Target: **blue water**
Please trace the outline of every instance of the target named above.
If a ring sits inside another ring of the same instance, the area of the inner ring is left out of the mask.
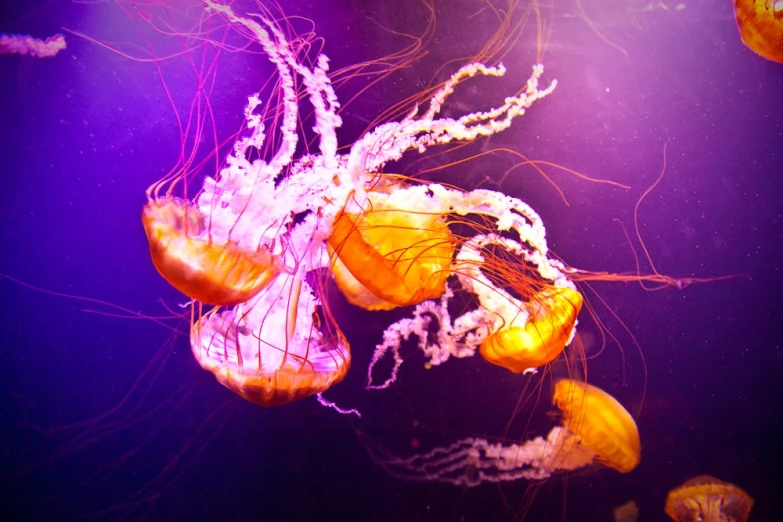
[[[186,340],[187,319],[112,318],[105,314],[164,316],[184,301],[152,268],[139,218],[146,188],[175,165],[181,137],[154,64],[130,60],[72,33],[76,32],[148,57],[149,49],[117,3],[53,1],[3,7],[0,30],[45,37],[67,29],[68,48],[52,59],[0,55],[1,144],[0,273],[65,298],[0,279],[0,520],[439,520],[494,521],[518,518],[530,493],[525,482],[467,488],[390,478],[370,458],[361,441],[409,453],[468,436],[500,437],[527,379],[472,358],[425,371],[420,354],[410,355],[396,388],[383,392],[364,391],[366,365],[384,326],[400,316],[364,313],[334,303],[355,361],[347,379],[326,394],[331,401],[363,411],[362,420],[338,415],[309,399],[275,409],[256,407],[231,394],[194,363]],[[619,399],[637,417],[643,448],[640,467],[626,476],[600,467],[553,478],[535,492],[528,520],[610,521],[613,508],[635,498],[643,520],[667,520],[662,508],[667,491],[695,475],[710,474],[741,487],[757,501],[750,520],[779,520],[783,511],[779,457],[783,368],[781,305],[783,253],[783,66],[758,58],[739,41],[730,1],[688,3],[678,12],[673,1],[648,10],[645,2],[583,2],[585,11],[610,45],[593,32],[570,1],[552,10],[545,78],[557,78],[560,86],[505,132],[470,146],[459,158],[493,148],[511,148],[530,158],[557,163],[589,176],[629,185],[628,191],[551,169],[547,171],[568,200],[534,170],[517,169],[500,187],[529,203],[545,219],[551,248],[571,266],[597,271],[634,272],[636,266],[622,226],[633,233],[633,205],[661,173],[665,143],[668,164],[661,182],[639,207],[639,229],[658,272],[676,277],[735,278],[649,292],[632,283],[595,283],[589,297],[618,341],[599,353],[600,329],[587,318],[580,327],[589,351],[588,379]],[[381,111],[456,69],[437,70],[451,59],[475,54],[496,28],[496,19],[483,2],[436,2],[437,28],[426,55],[414,66],[385,78],[344,110],[340,141],[349,145]],[[420,2],[338,1],[326,8],[319,2],[290,2],[285,13],[311,18],[335,69],[390,52],[408,41],[385,33],[380,26],[416,34],[430,15]],[[262,56],[225,54],[212,100],[221,137],[238,128],[246,96],[259,88],[270,68]],[[445,110],[458,114],[502,100],[522,84],[534,59],[530,26],[504,59],[510,75],[499,81],[482,80]],[[495,154],[436,175],[471,189],[488,176],[497,181],[515,161]],[[185,62],[164,61],[162,73],[181,113],[192,98],[193,71]],[[525,422],[534,408],[546,426],[549,385],[545,379],[538,408],[531,406],[510,426],[506,443],[525,435]],[[142,29],[159,57],[172,43],[147,27]],[[337,91],[344,101],[365,85],[360,79]],[[426,169],[442,160],[434,156],[399,168]],[[81,300],[94,298],[129,310]]]

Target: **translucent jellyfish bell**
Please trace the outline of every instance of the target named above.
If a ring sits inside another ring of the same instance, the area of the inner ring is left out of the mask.
[[[526,305],[531,319],[523,326],[511,326],[503,328],[489,336],[480,347],[480,353],[487,361],[515,372],[521,372],[546,365],[555,360],[570,342],[583,299],[579,292],[571,288],[552,286],[536,294]]]
[[[578,438],[581,445],[594,452],[597,461],[622,473],[628,473],[639,465],[641,454],[641,445],[637,426],[630,414],[617,400],[599,388],[580,381],[563,379],[556,383],[552,402],[563,412],[563,422],[565,427]]]
[[[665,512],[673,520],[677,522],[743,522],[747,520],[753,505],[753,499],[741,488],[708,475],[700,475],[689,480],[670,491],[666,499]]]
[[[219,382],[248,401],[265,406],[281,405],[325,391],[345,377],[350,365],[349,345],[307,282],[295,277],[280,277],[254,299],[232,310],[207,313],[192,328],[191,345],[194,356],[202,368],[214,374]]]

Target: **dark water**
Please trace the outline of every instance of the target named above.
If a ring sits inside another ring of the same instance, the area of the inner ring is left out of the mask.
[[[694,476],[707,473],[743,487],[757,501],[750,520],[782,519],[780,464],[783,353],[780,298],[783,257],[783,66],[756,57],[739,42],[730,1],[648,5],[643,2],[581,2],[597,29],[615,45],[604,42],[581,17],[576,3],[562,0],[545,21],[552,31],[544,60],[547,76],[561,82],[553,95],[538,103],[507,132],[474,144],[465,154],[505,147],[600,178],[631,185],[629,190],[589,182],[556,170],[548,171],[569,202],[567,206],[553,186],[532,170],[518,169],[500,187],[530,203],[543,217],[552,249],[571,266],[598,271],[633,272],[636,266],[620,224],[631,230],[634,204],[660,173],[667,143],[666,176],[639,208],[640,232],[658,271],[676,277],[743,276],[649,293],[635,284],[599,283],[593,287],[608,305],[598,311],[619,341],[598,354],[599,327],[587,319],[580,327],[589,347],[588,380],[610,392],[637,416],[643,447],[641,466],[626,476],[601,467],[557,477],[540,486],[527,513],[529,520],[611,521],[612,508],[635,498],[643,521],[667,520],[662,508],[668,490]],[[310,399],[272,410],[248,404],[221,387],[193,361],[186,338],[150,320],[107,317],[92,311],[129,315],[109,306],[35,291],[8,280],[0,280],[1,519],[6,520],[512,520],[530,497],[525,482],[467,488],[389,478],[370,458],[361,441],[409,453],[416,440],[425,449],[466,436],[500,437],[526,380],[473,358],[425,371],[420,354],[411,355],[393,391],[364,391],[365,368],[383,327],[398,316],[378,316],[335,304],[354,356],[353,371],[326,397],[365,413],[362,420],[337,415]],[[160,278],[150,263],[139,216],[145,189],[176,163],[181,137],[159,78],[164,77],[180,113],[186,115],[194,80],[192,65],[177,59],[137,62],[67,32],[68,48],[52,60],[0,55],[2,119],[0,272],[45,290],[105,301],[147,316],[164,316],[184,300]],[[496,28],[496,18],[485,2],[436,2],[437,28],[427,56],[412,67],[388,77],[344,110],[340,141],[348,145],[382,110],[444,76],[438,68],[450,59],[475,54]],[[407,42],[380,29],[421,32],[429,13],[420,2],[333,2],[292,2],[285,12],[312,18],[335,68],[380,56]],[[66,28],[141,56],[164,56],[178,46],[146,25],[146,44],[128,14],[158,8],[90,1],[4,4],[0,31],[48,36]],[[211,100],[223,138],[238,126],[245,97],[259,88],[270,68],[261,56],[224,53]],[[451,109],[458,114],[513,93],[527,76],[534,59],[531,25],[504,59],[510,75],[496,82],[482,81]],[[515,161],[498,154],[440,174],[469,189],[487,176],[497,180]],[[507,443],[536,429],[524,425],[535,409],[546,428],[547,379],[537,408],[532,405],[510,426]],[[365,85],[357,80],[337,95],[355,92]],[[164,323],[182,332],[186,319]],[[438,158],[428,158],[418,168],[436,166]]]

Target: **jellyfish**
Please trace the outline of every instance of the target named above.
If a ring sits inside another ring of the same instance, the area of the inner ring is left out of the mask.
[[[747,493],[737,486],[708,475],[700,475],[689,480],[671,490],[667,496],[665,507],[666,514],[673,520],[677,522],[693,522],[697,521],[712,522],[742,522],[746,521],[753,506],[753,500]]]
[[[218,277],[217,262],[205,270],[214,280],[242,282],[248,289],[241,294],[234,291],[232,300],[217,303],[231,308],[216,308],[200,315],[191,328],[191,349],[198,363],[222,384],[246,400],[265,406],[274,406],[323,392],[344,377],[350,365],[350,348],[322,298],[324,278],[330,260],[325,246],[332,222],[354,194],[363,193],[363,186],[356,184],[348,160],[336,156],[335,128],[340,125],[335,94],[326,73],[329,63],[322,57],[311,70],[297,61],[282,30],[274,22],[262,18],[260,22],[238,16],[228,6],[207,1],[206,6],[253,35],[276,66],[283,95],[279,148],[270,159],[248,160],[248,150],[263,150],[266,138],[262,116],[255,111],[262,103],[256,94],[249,97],[245,113],[249,135],[239,138],[223,169],[214,177],[208,177],[195,201],[187,204],[204,217],[207,242],[219,237],[216,259],[246,279]],[[320,155],[292,162],[297,140],[297,99],[293,77],[300,77],[315,111],[316,131],[321,135]]]
[[[175,288],[192,299],[209,304],[228,306],[247,301],[267,285],[279,273],[279,264],[276,257],[262,244],[254,251],[245,250],[233,242],[221,243],[211,232],[201,211],[191,205],[189,201],[174,197],[150,197],[143,210],[142,221],[147,236],[152,262],[159,273]]]
[[[614,522],[637,522],[639,515],[639,510],[636,501],[632,499],[621,505],[613,509],[613,518]]]
[[[744,44],[759,56],[775,62],[783,63],[783,0],[734,0],[735,15],[741,38]]]
[[[432,365],[439,365],[451,358],[469,357],[479,353],[487,361],[517,373],[534,371],[556,359],[574,338],[578,312],[582,305],[582,296],[566,274],[567,269],[560,261],[549,256],[543,223],[534,210],[520,200],[494,191],[479,189],[468,192],[435,184],[406,189],[405,205],[408,212],[450,213],[452,220],[476,234],[454,239],[459,248],[449,269],[456,282],[449,285],[438,300],[425,301],[416,306],[411,317],[406,317],[389,326],[384,333],[383,343],[377,345],[368,369],[368,389],[388,388],[395,381],[403,360],[399,353],[402,342],[416,336],[419,347]],[[452,319],[449,304],[457,291],[475,299],[477,306]],[[381,383],[375,385],[373,377],[374,366],[390,353],[394,361],[390,375]],[[467,218],[481,216],[477,222]],[[435,339],[429,334],[436,330]]]
[[[207,313],[191,328],[191,345],[194,356],[202,368],[214,374],[217,380],[227,388],[248,401],[265,406],[276,406],[323,392],[344,378],[350,366],[350,352],[348,343],[333,321],[311,285],[301,278],[279,277],[255,298],[230,310]]]
[[[278,232],[287,222],[280,212],[272,212],[268,205],[250,210],[250,206],[266,191],[271,189],[272,178],[291,162],[298,139],[296,133],[297,99],[293,84],[293,58],[281,31],[275,30],[273,36],[256,23],[253,28],[270,61],[276,66],[282,96],[282,138],[277,150],[267,162],[252,165],[245,156],[252,147],[263,147],[265,135],[261,116],[253,112],[261,103],[257,96],[250,97],[245,113],[247,125],[252,135],[236,141],[233,154],[227,160],[234,169],[226,168],[217,178],[225,184],[234,183],[234,176],[252,177],[255,186],[237,193],[216,191],[232,189],[213,185],[217,181],[210,177],[195,202],[171,194],[179,182],[187,189],[187,179],[180,173],[171,173],[147,189],[148,201],[142,212],[142,220],[147,237],[153,264],[161,275],[174,287],[196,301],[223,306],[231,306],[247,301],[268,285],[282,270],[281,262],[282,246],[276,242]],[[221,13],[224,6],[205,1],[207,6]],[[260,214],[269,209],[269,216]]]
[[[625,474],[635,468],[641,458],[638,430],[631,416],[620,403],[599,388],[579,381],[566,379],[556,382],[553,403],[563,412],[563,424],[552,428],[546,436],[539,436],[520,443],[492,442],[486,439],[472,437],[459,440],[447,446],[437,447],[428,452],[408,457],[400,457],[378,448],[368,441],[363,441],[375,462],[393,476],[408,480],[436,481],[471,487],[487,482],[497,483],[518,480],[541,480],[549,478],[558,471],[571,471],[595,464],[600,464]]]
[[[63,35],[57,34],[44,40],[25,35],[0,33],[0,54],[10,54],[27,55],[38,58],[43,58],[54,57],[62,50],[66,48],[66,41]]]
[[[583,302],[582,296],[577,290],[567,287],[550,286],[534,295],[527,305],[530,320],[522,327],[513,325],[498,330],[488,337],[481,345],[480,352],[484,359],[492,363],[518,373],[543,366],[554,361],[571,341],[577,317]]]
[[[422,301],[439,297],[444,293],[454,250],[451,233],[442,214],[423,212],[405,212],[401,210],[406,193],[404,188],[396,183],[367,193],[367,209],[358,215],[340,214],[334,224],[334,229],[328,244],[331,252],[336,253],[332,267],[336,283],[349,302],[369,310],[386,310],[401,306],[415,305]]]
[[[639,465],[641,454],[641,447],[638,430],[635,422],[629,413],[616,399],[597,387],[576,380],[564,379],[556,383],[552,402],[563,412],[563,425],[579,439],[581,445],[595,453],[595,460],[622,473],[628,473]]]

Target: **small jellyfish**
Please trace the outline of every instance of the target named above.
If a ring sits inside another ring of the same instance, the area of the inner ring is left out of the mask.
[[[743,43],[758,55],[772,61],[783,63],[783,0],[734,0],[736,20]]]
[[[639,510],[636,501],[632,499],[621,505],[616,507],[613,511],[613,520],[616,522],[637,522],[639,515]]]
[[[637,467],[640,461],[641,447],[637,426],[630,414],[617,400],[599,388],[580,381],[564,379],[556,383],[552,401],[563,413],[563,422],[565,427],[578,438],[581,445],[595,453],[595,460],[622,473],[628,473]]]
[[[217,309],[201,317],[191,328],[191,346],[193,354],[200,366],[214,375],[221,384],[241,397],[253,403],[267,407],[281,405],[326,391],[344,378],[350,366],[351,357],[349,346],[326,306],[319,297],[323,285],[316,279],[311,285],[301,277],[280,276],[251,300],[228,310]]]
[[[677,522],[743,522],[747,520],[753,505],[753,499],[741,488],[708,475],[700,475],[689,480],[670,491],[666,499],[665,512],[673,520]]]

